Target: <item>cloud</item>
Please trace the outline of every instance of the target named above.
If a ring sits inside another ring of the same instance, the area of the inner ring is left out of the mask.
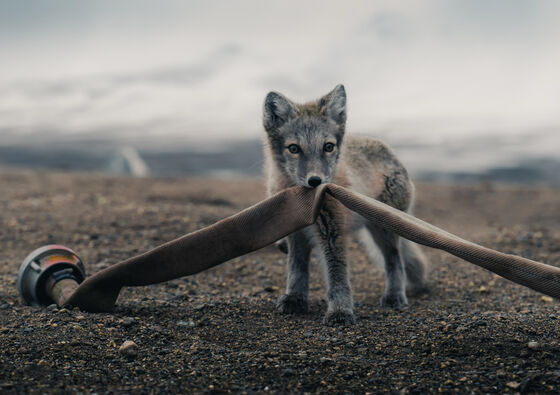
[[[401,1],[311,2],[193,2],[171,1],[162,4],[149,1],[89,2],[68,3],[55,1],[0,2],[0,50],[3,54],[3,72],[0,76],[0,128],[21,133],[45,130],[63,133],[110,131],[120,133],[203,137],[260,135],[261,103],[268,90],[278,90],[300,102],[318,97],[343,82],[349,93],[349,130],[388,135],[390,139],[411,138],[437,140],[450,135],[500,133],[558,124],[557,105],[560,100],[560,79],[556,76],[560,65],[560,12],[555,1]]]

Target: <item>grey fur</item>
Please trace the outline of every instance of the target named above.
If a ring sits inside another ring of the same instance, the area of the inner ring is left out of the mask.
[[[265,99],[263,114],[264,114],[263,121],[264,126],[267,131],[275,130],[297,115],[297,110],[294,104],[284,96],[282,94],[275,92],[270,92]]]
[[[319,100],[319,107],[324,109],[325,114],[339,125],[344,127],[347,118],[346,111],[346,93],[343,85],[337,85],[331,92]]]
[[[353,303],[346,259],[346,253],[344,233],[344,225],[338,217],[336,211],[332,209],[332,205],[326,204],[321,210],[314,228],[318,241],[318,246],[322,255],[322,261],[326,269],[327,281],[328,288],[327,293],[328,305],[327,312],[324,318],[324,323],[328,325],[345,324],[351,324],[355,322],[355,318],[353,312]]]
[[[414,188],[406,170],[388,147],[379,141],[368,138],[348,138],[343,147],[346,117],[346,94],[343,86],[339,85],[325,96],[315,101],[304,104],[296,104],[277,92],[268,93],[264,103],[263,122],[268,137],[265,149],[267,164],[268,194],[296,185],[309,187],[309,177],[318,177],[324,182],[335,182],[377,199],[401,210],[409,210],[412,204]],[[277,305],[282,313],[305,313],[308,308],[309,276],[309,260],[311,249],[317,246],[326,269],[328,307],[324,322],[329,325],[354,323],[353,304],[346,255],[346,235],[352,230],[365,229],[382,253],[386,272],[385,292],[381,301],[382,305],[397,308],[407,304],[406,288],[417,292],[426,289],[426,261],[417,246],[401,239],[397,236],[359,218],[352,224],[352,216],[337,202],[327,197],[315,224],[287,237],[288,267],[286,294],[280,298]]]
[[[288,267],[286,292],[284,296],[278,301],[277,306],[280,311],[284,313],[305,313],[308,309],[309,277],[309,261],[311,248],[304,231],[298,231],[288,237]]]
[[[417,295],[429,291],[427,284],[427,278],[428,272],[427,259],[418,245],[410,241],[411,240],[402,239],[401,244],[401,251],[405,266],[407,282],[407,293],[410,295]]]

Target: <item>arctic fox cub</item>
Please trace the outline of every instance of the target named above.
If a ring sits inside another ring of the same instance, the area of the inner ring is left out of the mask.
[[[343,86],[339,85],[321,99],[304,104],[296,104],[278,92],[270,92],[265,98],[263,122],[267,135],[265,147],[267,186],[269,196],[292,185],[314,188],[323,183],[333,182],[379,200],[400,210],[408,211],[412,205],[414,188],[406,170],[389,148],[380,141],[370,138],[350,136],[344,139],[346,116],[346,94]],[[368,237],[364,242],[372,247],[376,244],[383,257],[386,274],[385,292],[381,300],[381,305],[397,308],[407,304],[406,285],[409,291],[422,291],[426,286],[426,261],[418,246],[352,214],[327,195],[324,206],[321,210],[316,223],[287,237],[288,252],[286,293],[278,300],[277,307],[282,313],[305,313],[308,308],[309,276],[309,260],[312,247],[318,248],[326,269],[328,308],[323,322],[328,325],[355,323],[345,247],[345,236],[352,230],[359,229],[360,235]]]

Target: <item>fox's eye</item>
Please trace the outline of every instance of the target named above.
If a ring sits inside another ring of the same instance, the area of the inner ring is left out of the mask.
[[[300,152],[300,147],[298,145],[294,144],[290,144],[287,148],[288,148],[289,152],[293,154],[296,154]]]
[[[324,145],[324,151],[327,152],[331,152],[333,151],[335,146],[334,144],[329,142]]]

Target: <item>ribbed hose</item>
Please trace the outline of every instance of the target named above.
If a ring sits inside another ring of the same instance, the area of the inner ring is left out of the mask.
[[[88,278],[76,290],[64,305],[77,306],[84,310],[94,312],[109,311],[113,308],[122,287],[153,284],[197,273],[234,258],[266,246],[297,230],[314,223],[326,193],[331,195],[349,209],[380,226],[414,242],[446,251],[465,260],[480,266],[510,280],[556,298],[560,298],[560,269],[524,258],[499,252],[467,241],[376,200],[334,184],[325,184],[316,189],[297,187],[287,189],[263,201],[217,223],[162,245],[150,251],[116,264]]]

